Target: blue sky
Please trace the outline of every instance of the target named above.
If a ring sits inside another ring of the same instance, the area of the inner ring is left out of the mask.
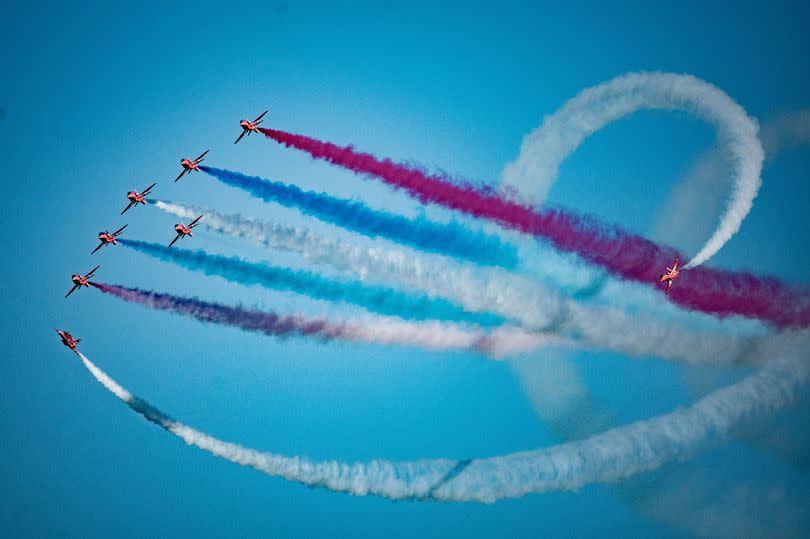
[[[60,345],[51,328],[62,327],[83,338],[84,352],[126,386],[186,422],[228,440],[283,453],[342,459],[488,456],[555,443],[560,438],[538,418],[511,367],[464,353],[427,353],[418,349],[278,340],[199,324],[82,290],[64,301],[70,275],[102,263],[99,280],[315,315],[357,312],[353,307],[321,303],[291,294],[246,288],[167,265],[121,247],[108,247],[91,257],[97,231],[127,224],[126,237],[169,243],[173,219],[152,208],[137,208],[120,217],[127,191],[158,181],[154,196],[307,226],[354,241],[365,241],[279,206],[262,203],[198,173],[173,184],[180,158],[211,149],[207,163],[364,201],[369,205],[414,216],[424,211],[408,198],[255,136],[234,146],[239,119],[270,109],[266,123],[495,184],[503,165],[515,157],[524,134],[582,89],[634,69],[692,73],[720,87],[761,121],[778,112],[810,106],[810,76],[806,33],[810,8],[802,3],[645,5],[578,2],[567,7],[494,3],[352,5],[276,2],[261,7],[175,4],[4,6],[0,34],[5,84],[0,85],[0,159],[3,183],[1,240],[6,247],[0,435],[0,529],[7,536],[357,536],[567,536],[604,535],[678,537],[691,534],[650,517],[612,490],[591,486],[577,493],[534,495],[489,506],[390,502],[311,490],[245,470],[183,445],[134,415],[104,392]],[[711,128],[684,114],[638,113],[595,134],[564,164],[549,200],[647,233],[672,186],[713,140]],[[763,172],[763,186],[749,219],[710,264],[769,273],[800,284],[810,281],[808,154],[806,146],[783,154]],[[596,353],[575,359],[597,400],[624,420],[642,419],[689,403],[693,395],[678,366]],[[701,457],[699,466],[710,468],[723,461],[728,477],[762,473],[764,484],[783,482],[805,497],[807,472],[742,442]],[[188,246],[306,268],[295,256],[272,253],[199,231]]]

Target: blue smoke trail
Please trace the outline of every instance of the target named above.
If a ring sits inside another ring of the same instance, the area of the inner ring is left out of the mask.
[[[468,230],[456,222],[441,224],[422,218],[412,219],[386,212],[372,209],[359,202],[336,198],[324,193],[303,190],[296,186],[236,172],[200,165],[200,169],[229,186],[238,187],[267,202],[274,202],[287,207],[294,207],[306,214],[372,238],[381,237],[425,251],[447,255],[471,261],[481,265],[503,267],[511,270],[518,265],[517,247],[505,243],[498,237]]]
[[[326,301],[342,301],[355,304],[374,312],[408,319],[423,320],[437,319],[469,322],[484,326],[494,326],[503,323],[503,319],[493,314],[470,313],[445,300],[429,298],[423,295],[414,295],[379,286],[370,286],[357,281],[341,281],[328,279],[312,273],[245,261],[238,258],[212,254],[199,250],[187,250],[143,241],[118,239],[119,243],[164,261],[173,263],[190,270],[201,271],[207,275],[217,275],[230,281],[245,285],[257,285],[277,290],[291,291]]]

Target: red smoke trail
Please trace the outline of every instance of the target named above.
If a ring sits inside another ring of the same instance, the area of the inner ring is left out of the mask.
[[[304,136],[277,130],[259,128],[266,136],[286,146],[305,151],[314,158],[321,159],[363,175],[374,177],[398,189],[403,189],[425,204],[436,204],[474,216],[494,221],[507,228],[542,237],[560,250],[572,252],[622,278],[658,286],[658,277],[673,261],[676,251],[587,216],[580,216],[558,208],[537,209],[502,197],[490,189],[477,187],[436,175],[431,175],[417,168],[355,151],[352,146],[343,147]],[[772,278],[760,278],[748,273],[735,273],[699,267],[683,271],[673,287],[670,299],[685,307],[721,316],[738,315],[757,318],[781,327],[810,325],[810,290],[788,286]]]

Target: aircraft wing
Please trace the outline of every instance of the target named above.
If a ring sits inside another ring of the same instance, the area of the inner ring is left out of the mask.
[[[141,194],[142,195],[146,195],[153,189],[157,182],[155,182],[149,186],[145,189],[143,191]]]
[[[267,113],[269,111],[265,111],[255,119],[253,123],[256,124],[258,124]]]
[[[127,224],[125,224],[125,225],[116,231],[111,235],[116,236],[119,234],[129,225]]]
[[[100,265],[98,265],[89,272],[85,277],[86,279],[92,277],[98,268],[99,270]]]
[[[177,233],[177,236],[173,239],[169,245],[170,248],[183,234],[181,233]]]
[[[65,299],[66,298],[74,292],[79,286],[78,284],[74,284],[73,288],[65,295]]]
[[[240,134],[234,143],[235,144],[239,142],[245,135],[248,131],[249,130],[243,129],[242,133]]]
[[[122,215],[135,204],[134,202],[130,201],[129,205],[126,207],[124,209],[121,213],[121,215]]]
[[[200,215],[191,222],[188,226],[191,228],[195,227],[199,222],[202,219],[203,215]]]
[[[199,156],[194,161],[198,163],[202,161],[204,156],[210,151],[208,150],[207,150],[204,152]]]
[[[91,254],[95,254],[100,248],[104,246],[105,242],[103,240],[91,253]]]
[[[178,176],[175,180],[175,182],[176,182],[183,177],[183,175],[189,170],[185,168],[183,170]]]
[[[669,295],[670,291],[670,289],[672,286],[672,280],[668,280],[670,281],[667,281],[667,285],[665,290],[665,294],[668,295]]]

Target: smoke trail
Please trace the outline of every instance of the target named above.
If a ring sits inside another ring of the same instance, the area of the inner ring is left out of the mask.
[[[766,154],[766,159],[771,160],[778,156],[781,152],[805,145],[810,144],[810,109],[800,109],[783,112],[770,118],[767,124],[765,124],[760,133]]]
[[[220,276],[227,280],[245,285],[258,285],[277,290],[293,291],[320,300],[349,302],[378,313],[419,320],[438,319],[470,322],[488,326],[503,322],[495,315],[469,313],[447,301],[403,293],[389,288],[369,286],[359,282],[331,280],[312,273],[245,261],[238,258],[212,254],[199,250],[188,250],[135,240],[119,239],[119,243],[164,261],[174,263],[187,269]]]
[[[261,129],[264,134],[282,144],[300,149],[319,159],[323,159],[361,174],[371,175],[407,191],[424,203],[435,203],[476,216],[493,220],[506,227],[545,238],[558,249],[579,254],[583,258],[623,278],[657,287],[660,273],[671,264],[677,253],[673,248],[658,245],[640,236],[626,232],[616,225],[605,224],[590,216],[580,216],[558,208],[534,209],[527,205],[512,201],[484,189],[452,182],[442,177],[429,175],[418,169],[355,151],[352,147],[340,147],[308,137],[270,129]],[[810,290],[787,286],[772,278],[759,278],[749,273],[737,273],[697,267],[683,272],[669,298],[684,307],[724,317],[735,314],[760,319],[780,327],[801,327],[810,325]]]
[[[296,252],[313,262],[328,264],[338,269],[352,272],[361,279],[371,276],[375,279],[406,286],[435,298],[445,298],[470,312],[493,313],[518,323],[527,330],[569,334],[586,345],[592,345],[636,356],[653,356],[695,362],[736,362],[741,360],[761,331],[743,331],[746,335],[729,335],[729,324],[721,324],[709,317],[682,316],[665,308],[656,309],[654,316],[630,315],[618,309],[582,305],[561,297],[552,290],[529,278],[501,270],[476,268],[452,263],[445,258],[381,248],[364,248],[351,244],[325,238],[308,230],[230,214],[226,215],[207,208],[192,207],[154,199],[152,206],[182,218],[205,213],[204,226],[221,234],[248,239],[269,247]],[[685,324],[698,325],[699,329],[691,329]]]
[[[195,211],[203,211],[207,217],[201,224],[218,233],[250,240],[271,248],[299,253],[311,262],[325,264],[354,274],[364,280],[370,277],[375,280],[404,285],[433,297],[445,298],[471,312],[495,312],[506,318],[515,320],[532,330],[539,330],[554,323],[563,308],[552,292],[544,290],[542,286],[529,279],[496,269],[486,271],[467,265],[454,264],[442,257],[377,247],[363,247],[338,240],[329,239],[307,229],[273,223],[232,214],[222,214],[208,208],[201,208],[158,200],[153,200],[154,207],[182,218]]]
[[[755,486],[749,476],[744,482],[720,480],[716,465],[704,470],[689,463],[681,463],[619,484],[612,488],[620,497],[650,517],[692,534],[724,537],[799,536],[798,527],[785,524],[796,521],[807,505],[806,500],[799,500],[794,504],[769,502],[768,497],[776,487],[771,481]],[[584,438],[615,426],[618,417],[590,394],[581,379],[577,364],[561,352],[544,353],[542,362],[529,357],[510,362],[539,417],[566,441]],[[676,242],[688,252],[696,252],[714,227],[714,220],[730,189],[730,171],[734,165],[720,146],[716,145],[698,159],[675,186],[653,229],[652,237],[659,241]],[[782,151],[810,141],[810,111],[791,111],[763,124],[759,131],[768,164]],[[800,432],[788,433],[775,427],[775,422],[769,421],[744,437],[761,446],[770,445],[768,449],[793,464],[804,465],[794,457],[807,447]],[[772,507],[770,522],[763,524],[763,509],[767,506]],[[706,381],[706,369],[698,369],[692,378]],[[780,446],[776,448],[768,442],[778,438]],[[555,173],[545,176],[553,182]]]
[[[676,245],[688,252],[697,252],[705,239],[715,227],[716,216],[727,199],[727,193],[730,186],[728,172],[732,166],[721,147],[715,146],[698,158],[690,167],[681,179],[670,188],[670,194],[665,206],[660,210],[649,236],[657,241]]]
[[[729,537],[800,537],[797,518],[806,513],[807,497],[802,496],[792,504],[781,498],[777,503],[768,499],[777,488],[786,488],[770,478],[757,481],[758,471],[747,471],[742,480],[723,477],[723,473],[733,469],[738,476],[739,462],[731,463],[724,452],[723,463],[704,467],[693,461],[671,463],[658,471],[640,475],[609,486],[611,492],[646,516],[694,536]],[[587,438],[617,425],[620,416],[586,388],[582,383],[577,364],[552,351],[543,355],[542,362],[528,356],[511,362],[538,416],[564,441]],[[766,420],[754,430],[760,437],[772,431],[773,420]],[[792,450],[800,450],[801,444],[791,445]]]
[[[672,188],[667,203],[660,213],[653,228],[652,237],[660,241],[675,243],[689,251],[696,250],[703,237],[711,232],[713,217],[724,202],[729,172],[733,167],[723,147],[716,146],[703,154]],[[759,132],[765,152],[766,165],[778,158],[781,153],[810,143],[810,109],[800,109],[780,113],[763,122]],[[682,219],[687,214],[690,219]]]
[[[238,187],[267,202],[275,202],[286,207],[294,207],[306,214],[373,238],[381,237],[426,251],[458,257],[484,265],[512,268],[517,265],[517,252],[515,247],[501,241],[498,237],[468,230],[458,223],[441,224],[422,218],[411,219],[383,211],[372,209],[359,202],[336,198],[324,193],[302,190],[296,186],[240,173],[201,165],[200,169],[229,186]]]
[[[669,198],[655,222],[652,237],[665,241],[677,241],[687,249],[691,250],[690,244],[710,233],[712,223],[701,217],[716,214],[723,202],[731,164],[721,148],[716,145],[701,156],[673,186]],[[784,153],[810,144],[810,109],[796,109],[769,115],[762,122],[759,133],[765,152],[765,167],[772,165]],[[808,468],[807,449],[810,445],[809,433],[794,428],[786,422],[781,424],[770,423],[767,430],[758,430],[744,437],[743,441],[765,450],[796,466]],[[690,395],[703,394],[710,387],[712,378],[717,382],[723,378],[719,372],[712,376],[702,370],[693,373],[684,380]],[[690,219],[679,218],[687,214]]]
[[[761,185],[760,174],[764,157],[764,151],[757,135],[758,125],[746,113],[744,109],[718,88],[693,76],[668,73],[653,72],[627,74],[583,91],[564,105],[560,110],[545,118],[541,126],[525,136],[518,159],[505,168],[503,175],[504,182],[532,195],[532,201],[536,203],[543,201],[562,161],[576,149],[586,137],[612,122],[642,109],[683,110],[705,119],[716,127],[720,144],[734,163],[732,174],[734,187],[726,210],[713,234],[686,267],[695,267],[709,259],[738,231],[743,220],[750,210]]]
[[[740,425],[773,414],[794,403],[810,380],[810,364],[807,360],[808,333],[804,332],[775,338],[756,352],[772,358],[762,369],[739,382],[701,399],[688,408],[613,429],[581,441],[566,443],[548,448],[509,454],[504,456],[467,460],[433,459],[399,462],[383,460],[353,463],[334,461],[313,461],[303,457],[290,457],[258,451],[220,440],[180,423],[123,388],[77,351],[85,366],[98,381],[133,410],[186,442],[224,459],[271,475],[311,486],[358,495],[372,494],[394,499],[425,499],[486,502],[555,490],[574,490],[593,483],[609,483],[659,468],[668,462],[689,457],[708,445],[724,440]]]
[[[258,332],[273,336],[301,336],[312,337],[326,341],[334,339],[382,344],[396,344],[421,347],[436,350],[459,349],[473,350],[498,358],[527,351],[546,344],[567,344],[561,339],[548,335],[526,333],[517,329],[502,327],[489,332],[484,332],[477,328],[465,329],[453,324],[436,322],[413,323],[394,318],[370,317],[342,323],[309,319],[299,315],[282,316],[275,313],[224,305],[193,298],[182,297],[134,288],[100,283],[90,283],[97,289],[126,301],[140,304],[155,309],[192,317],[200,321],[239,328],[247,331]]]

